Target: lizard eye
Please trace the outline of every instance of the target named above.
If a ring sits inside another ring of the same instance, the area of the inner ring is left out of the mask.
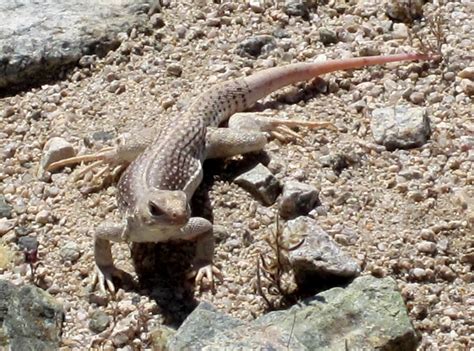
[[[156,204],[150,201],[148,205],[148,208],[151,215],[157,217],[163,215],[164,213]]]

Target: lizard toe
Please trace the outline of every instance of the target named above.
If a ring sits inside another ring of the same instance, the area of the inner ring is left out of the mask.
[[[104,294],[110,293],[115,295],[116,289],[114,282],[114,279],[121,281],[127,280],[129,274],[113,266],[102,267],[96,266],[95,272],[93,280],[93,288],[98,284],[100,292]]]
[[[201,292],[203,287],[203,282],[206,281],[212,291],[216,290],[215,289],[215,277],[220,281],[223,279],[221,271],[213,264],[208,264],[196,269],[198,270],[194,269],[188,273],[187,277],[191,280],[194,276],[194,279],[195,284]]]

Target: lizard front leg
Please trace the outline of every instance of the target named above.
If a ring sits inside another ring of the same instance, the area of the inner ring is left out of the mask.
[[[142,131],[133,133],[125,133],[116,138],[114,146],[104,148],[95,153],[77,156],[61,160],[50,164],[47,168],[48,171],[53,171],[63,167],[74,165],[84,162],[100,161],[112,165],[118,165],[132,162],[153,140],[156,135],[156,131],[152,129]]]
[[[152,142],[156,135],[156,131],[154,128],[137,132],[125,133],[116,138],[114,146],[106,147],[97,152],[68,158],[52,163],[46,167],[46,170],[51,172],[67,166],[71,166],[82,163],[91,163],[78,171],[74,177],[74,182],[84,177],[87,173],[100,167],[95,173],[90,183],[95,186],[90,189],[102,188],[105,180],[109,174],[114,180],[122,172],[124,168],[142,153]]]
[[[129,274],[115,267],[113,260],[111,249],[111,242],[120,242],[124,241],[124,232],[128,229],[125,222],[122,224],[106,224],[99,226],[96,230],[94,238],[94,255],[96,268],[93,280],[93,286],[99,283],[99,288],[102,293],[106,293],[108,289],[111,293],[115,293],[115,287],[113,283],[113,278],[116,277],[122,280]]]
[[[190,278],[195,277],[195,282],[197,287],[201,288],[203,278],[206,278],[210,286],[211,290],[214,290],[214,275],[219,279],[222,279],[222,275],[219,269],[213,264],[214,248],[213,226],[211,222],[204,218],[198,217],[192,217],[185,226],[180,229],[180,233],[177,239],[190,240],[197,240],[195,257],[193,261],[192,269],[187,276]]]

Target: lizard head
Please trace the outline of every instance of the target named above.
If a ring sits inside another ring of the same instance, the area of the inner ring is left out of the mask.
[[[176,191],[151,189],[137,200],[135,213],[127,219],[128,224],[124,234],[125,241],[138,242],[162,242],[175,239],[179,236],[180,230],[183,226],[187,224],[191,215],[190,205],[188,205],[187,196],[183,191]]]
[[[137,205],[138,215],[141,219],[143,224],[150,226],[167,227],[181,227],[187,223],[191,215],[190,207],[187,200],[187,195],[182,191],[177,191],[152,189],[139,200]]]

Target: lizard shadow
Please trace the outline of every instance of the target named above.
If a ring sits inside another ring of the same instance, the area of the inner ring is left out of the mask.
[[[328,93],[329,87],[328,82],[322,78],[318,77],[308,82],[301,82],[294,85],[298,89],[293,93],[289,93],[282,91],[278,91],[273,94],[271,98],[263,100],[263,102],[258,102],[248,111],[253,112],[261,112],[267,109],[274,111],[281,110],[282,106],[289,105],[293,105],[302,102],[306,103],[306,102],[315,98],[319,95]]]
[[[195,245],[191,242],[179,241],[174,242],[162,243],[133,243],[131,246],[131,255],[138,278],[138,290],[141,295],[145,295],[154,300],[159,308],[164,320],[164,324],[177,328],[192,311],[197,306],[198,302],[194,297],[194,287],[192,283],[186,276],[191,264]]]

